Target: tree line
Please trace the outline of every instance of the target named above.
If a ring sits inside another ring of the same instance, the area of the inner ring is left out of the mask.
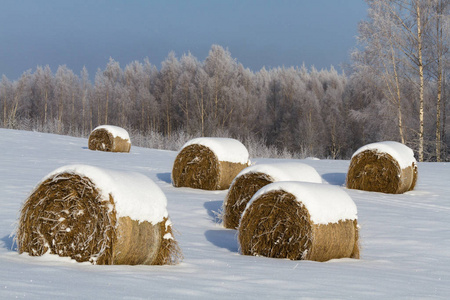
[[[366,86],[366,93],[378,93],[370,96],[370,102],[362,103],[355,113],[359,119],[374,119],[377,115],[380,121],[367,121],[363,125],[388,130],[383,124],[385,119],[396,132],[392,132],[388,136],[403,143],[411,145],[416,152],[419,160],[446,160],[447,154],[447,91],[449,68],[450,68],[448,52],[450,38],[449,0],[366,0],[368,7],[368,19],[360,23],[358,40],[361,48],[353,53],[353,66],[361,84]]]
[[[158,147],[175,149],[187,138],[199,136],[224,136],[237,138],[251,148],[267,148],[271,156],[317,157],[321,158],[348,159],[356,149],[365,144],[383,140],[401,141],[414,149],[419,160],[438,161],[447,160],[447,115],[449,61],[448,56],[448,0],[368,0],[368,19],[360,23],[358,39],[359,44],[352,54],[352,63],[341,74],[333,68],[318,70],[313,67],[282,67],[252,71],[233,58],[228,50],[218,45],[213,45],[204,61],[200,61],[190,53],[184,54],[179,58],[171,51],[158,70],[147,58],[143,62],[135,61],[122,68],[118,62],[111,58],[104,69],[99,68],[92,83],[85,67],[78,76],[64,65],[58,67],[54,74],[48,66],[38,66],[34,72],[30,70],[13,82],[4,75],[0,82],[0,127],[17,128],[87,137],[96,125],[111,124],[123,127],[131,133],[133,144],[155,146],[147,140],[158,141]],[[174,141],[170,145],[160,140]]]
[[[190,136],[211,136],[224,135],[244,140],[265,141],[259,144],[273,147],[281,152],[302,153],[323,157],[342,157],[349,148],[346,144],[353,139],[345,135],[347,111],[343,102],[348,78],[333,68],[319,71],[314,68],[307,70],[305,66],[298,68],[277,68],[253,72],[236,61],[227,49],[213,44],[206,60],[201,62],[190,53],[183,55],[178,59],[172,51],[163,62],[159,70],[146,59],[142,62],[135,61],[121,68],[118,62],[111,58],[104,70],[98,70],[92,83],[85,67],[79,76],[65,66],[59,66],[54,74],[48,66],[38,66],[34,72],[27,71],[17,80],[12,82],[3,75],[0,86],[1,125],[7,128],[18,128],[25,125],[34,129],[53,133],[86,136],[99,124],[113,124],[127,129],[133,134],[144,136],[157,132],[168,138],[181,131]]]

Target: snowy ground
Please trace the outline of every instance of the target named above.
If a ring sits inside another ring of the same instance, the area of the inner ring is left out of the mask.
[[[358,219],[361,226],[361,260],[346,259],[334,260],[323,263],[308,261],[296,261],[239,255],[235,230],[225,229],[218,223],[214,213],[220,210],[226,191],[215,192],[171,187],[170,174],[176,152],[132,147],[130,154],[91,151],[87,149],[87,139],[20,131],[0,129],[0,299],[18,298],[41,299],[73,298],[126,299],[150,298],[155,299],[200,299],[261,298],[280,299],[293,298],[348,299],[448,299],[450,295],[450,163],[419,163],[419,180],[415,190],[402,195],[391,195],[351,190],[347,191],[358,207]],[[148,176],[160,186],[168,198],[168,210],[178,234],[176,238],[179,242],[185,257],[181,264],[173,266],[95,266],[88,263],[78,263],[55,256],[31,257],[26,254],[20,255],[13,249],[13,239],[10,235],[14,228],[22,203],[37,183],[47,174],[60,166],[80,163],[113,169],[137,171]],[[303,160],[316,169],[327,184],[343,185],[349,161]],[[255,163],[271,163],[271,159],[254,159]]]

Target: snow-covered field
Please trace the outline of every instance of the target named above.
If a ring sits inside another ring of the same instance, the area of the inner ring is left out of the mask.
[[[358,207],[358,221],[361,227],[361,260],[342,259],[325,262],[297,261],[240,255],[235,230],[225,229],[217,222],[216,214],[220,209],[227,191],[204,191],[185,188],[173,188],[170,182],[170,173],[176,152],[132,147],[131,153],[110,153],[87,150],[87,139],[30,132],[0,129],[0,298],[56,299],[61,298],[136,299],[142,298],[153,299],[265,299],[309,298],[316,299],[450,299],[450,163],[419,163],[419,180],[415,190],[401,195],[393,195],[347,190]],[[169,213],[178,233],[176,237],[184,254],[183,263],[173,266],[101,266],[75,262],[55,256],[31,257],[26,254],[20,255],[14,249],[12,233],[22,204],[36,184],[47,174],[57,168],[69,164],[87,164],[111,169],[137,171],[154,180],[167,196]],[[301,160],[317,169],[326,184],[343,185],[349,161]],[[253,163],[270,163],[276,160],[254,158]]]

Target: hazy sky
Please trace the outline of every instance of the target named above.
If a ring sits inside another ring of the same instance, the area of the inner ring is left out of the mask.
[[[349,51],[356,46],[357,23],[366,17],[367,6],[363,0],[276,0],[272,1],[262,0],[184,0],[174,1],[130,0],[126,1],[106,0],[53,0],[0,0],[0,75],[4,74],[11,80],[15,80],[27,69],[35,70],[37,65],[49,65],[54,73],[59,65],[66,65],[78,75],[85,65],[92,79],[98,68],[104,69],[110,57],[119,62],[122,67],[135,60],[142,61],[147,57],[159,69],[161,63],[172,49],[178,58],[189,51],[202,62],[207,56],[212,44],[218,44],[230,50],[232,57],[255,72],[264,66],[268,68],[280,66],[301,66],[304,62],[307,67],[328,68],[332,65],[339,69],[342,62],[349,62]]]

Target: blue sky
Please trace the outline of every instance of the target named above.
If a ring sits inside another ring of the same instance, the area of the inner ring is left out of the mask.
[[[27,69],[35,70],[37,65],[49,65],[54,73],[59,65],[66,65],[78,75],[84,65],[92,78],[98,68],[104,69],[110,57],[119,62],[122,67],[135,60],[142,61],[147,57],[158,68],[171,50],[179,57],[184,53],[190,52],[203,62],[213,44],[218,44],[228,49],[236,60],[254,71],[261,69],[282,66],[300,66],[304,63],[308,68],[314,65],[317,69],[328,68],[332,65],[338,69],[342,63],[348,62],[351,49],[356,46],[357,23],[366,17],[367,6],[363,0],[299,0],[295,1],[237,0],[204,0],[152,1],[80,0],[76,1],[58,0],[54,1],[44,0],[0,0],[0,75],[5,74],[10,80],[15,80]]]

